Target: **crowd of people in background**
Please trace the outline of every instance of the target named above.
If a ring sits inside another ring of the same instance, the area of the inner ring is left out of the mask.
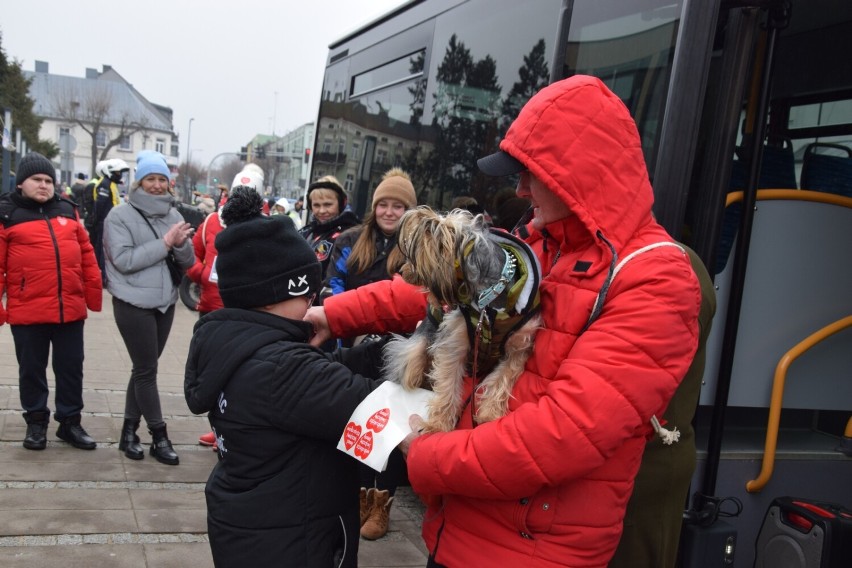
[[[193,413],[207,413],[212,430],[199,439],[220,455],[206,488],[210,545],[217,566],[270,565],[282,557],[300,565],[357,566],[358,537],[377,540],[387,533],[395,489],[407,479],[428,508],[422,529],[431,568],[483,565],[483,558],[515,566],[612,565],[673,565],[682,506],[695,459],[691,438],[680,453],[662,452],[652,441],[655,420],[673,399],[667,418],[688,433],[703,364],[702,354],[714,308],[712,282],[695,254],[672,240],[651,215],[652,193],[635,127],[624,104],[597,79],[577,76],[543,88],[522,109],[495,153],[477,162],[486,176],[518,176],[517,188],[507,187],[486,205],[469,196],[457,196],[450,206],[480,215],[486,224],[522,237],[538,257],[542,273],[540,308],[543,316],[529,362],[513,389],[507,415],[479,425],[471,407],[481,395],[473,377],[463,377],[463,410],[453,432],[424,433],[422,417],[411,416],[412,431],[392,453],[386,471],[379,474],[335,449],[352,411],[381,383],[382,347],[391,334],[410,334],[427,312],[426,294],[399,277],[406,259],[398,245],[400,218],[418,204],[418,191],[407,172],[393,167],[375,187],[363,221],[352,209],[342,183],[330,174],[311,181],[302,200],[266,199],[263,169],[250,162],[217,195],[195,195],[203,220],[195,229],[177,210],[169,168],[163,155],[147,149],[137,154],[132,184],[122,200],[119,187],[132,169],[122,159],[100,162],[91,180],[79,173],[70,187],[57,186],[56,170],[46,157],[30,152],[18,164],[14,191],[0,196],[0,288],[6,292],[0,322],[10,324],[19,368],[20,402],[27,427],[23,447],[44,451],[51,412],[58,425],[57,437],[77,448],[94,451],[98,443],[83,429],[83,326],[89,311],[101,311],[103,290],[109,291],[116,325],[132,363],[118,448],[131,461],[146,457],[138,431],[143,420],[151,437],[149,455],[165,465],[181,463],[168,434],[157,386],[158,362],[169,337],[184,275],[199,287],[198,317],[186,366],[186,402]],[[50,352],[55,376],[55,411],[50,409],[47,370]],[[571,125],[554,141],[544,131],[555,122]],[[660,468],[677,470],[672,483],[662,486]],[[306,420],[316,426],[310,437],[304,431]]]

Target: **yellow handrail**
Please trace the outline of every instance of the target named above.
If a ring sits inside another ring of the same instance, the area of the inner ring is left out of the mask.
[[[757,191],[756,200],[797,200],[817,202],[843,206],[852,208],[852,198],[824,192],[806,190],[788,189],[762,189]],[[743,200],[743,191],[734,191],[726,194],[726,208],[732,204]]]
[[[771,397],[763,461],[760,473],[757,479],[748,481],[745,489],[752,494],[762,490],[771,477],[774,467],[775,456],[784,388],[787,370],[794,360],[803,354],[809,349],[825,339],[847,328],[852,326],[852,314],[835,322],[817,331],[799,343],[791,349],[780,359],[775,372]]]

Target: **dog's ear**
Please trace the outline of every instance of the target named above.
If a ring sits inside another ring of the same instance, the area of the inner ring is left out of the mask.
[[[478,214],[473,217],[472,223],[474,230],[478,232],[487,232],[489,227],[488,223],[485,218],[484,214]]]
[[[397,245],[405,258],[406,262],[410,262],[413,257],[417,247],[417,242],[418,237],[416,231],[421,214],[420,208],[416,208],[406,211],[402,216],[397,229]]]

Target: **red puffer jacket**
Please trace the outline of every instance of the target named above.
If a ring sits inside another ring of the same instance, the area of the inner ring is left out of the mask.
[[[619,541],[623,516],[646,441],[652,434],[651,415],[661,416],[693,358],[697,344],[700,288],[686,255],[651,217],[652,193],[636,127],[622,102],[595,78],[574,77],[545,88],[528,102],[500,144],[567,205],[572,214],[532,233],[529,239],[542,264],[541,302],[544,327],[537,334],[532,354],[513,391],[507,416],[472,428],[469,406],[453,432],[420,436],[411,445],[407,461],[411,485],[429,504],[423,527],[424,540],[438,564],[471,568],[491,566],[603,568],[608,563]],[[381,282],[328,300],[324,307],[333,333],[348,333],[355,323],[376,313],[378,327],[392,327],[392,306],[409,308],[414,296],[405,299],[402,285]],[[411,314],[399,313],[399,321],[411,326]],[[472,392],[469,379],[464,386],[463,400]]]
[[[218,289],[218,283],[210,281],[210,276],[217,253],[215,246],[215,236],[224,229],[220,222],[218,211],[207,216],[199,227],[193,238],[193,244],[196,260],[195,264],[187,271],[188,277],[202,288],[197,310],[201,312],[210,312],[224,307]]]
[[[102,306],[102,279],[88,234],[81,223],[73,203],[58,196],[43,204],[39,204],[13,191],[0,198],[0,289],[5,289],[7,298],[5,311],[0,305],[0,324],[22,325],[75,322],[87,318],[87,308],[99,312]]]

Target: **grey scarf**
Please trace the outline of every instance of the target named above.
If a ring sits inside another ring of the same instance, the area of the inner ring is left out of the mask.
[[[174,202],[173,198],[170,194],[158,195],[153,195],[146,192],[141,187],[134,190],[130,193],[129,202],[150,217],[163,217],[167,215]]]

